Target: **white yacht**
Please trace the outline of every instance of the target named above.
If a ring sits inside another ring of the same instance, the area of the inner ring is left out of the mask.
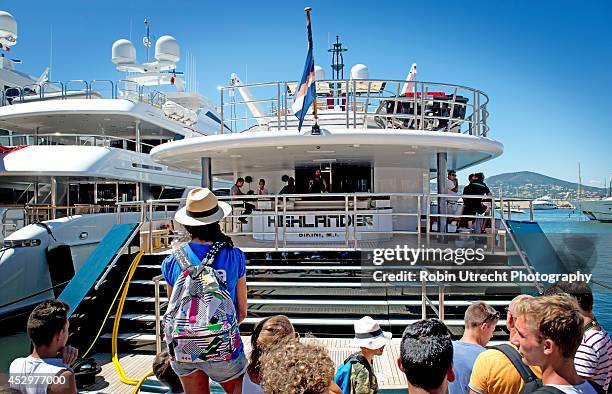
[[[118,70],[128,73],[123,80],[74,80],[59,82],[48,81],[46,72],[39,78],[30,77],[15,70],[15,62],[4,55],[0,60],[0,81],[4,87],[0,99],[0,146],[0,217],[4,220],[2,230],[4,241],[0,259],[0,315],[15,308],[31,305],[51,296],[52,281],[49,277],[46,252],[57,243],[69,246],[75,272],[79,269],[89,254],[115,222],[116,203],[143,201],[154,198],[180,197],[186,188],[200,184],[200,171],[191,171],[153,162],[148,152],[155,146],[164,142],[217,132],[221,125],[220,115],[212,103],[197,93],[185,91],[185,82],[176,70],[180,57],[179,43],[172,37],[164,34],[155,42],[155,60],[139,64],[136,59],[136,49],[127,39],[117,40],[112,47],[112,60]],[[0,43],[4,46],[15,44],[17,36],[16,22],[10,14],[3,12],[0,16]],[[4,307],[12,301],[38,292],[36,297]],[[139,221],[133,213],[120,213],[123,220]]]
[[[536,199],[532,201],[532,205],[534,210],[549,210],[558,209],[558,207],[551,198],[552,197],[547,196],[543,196],[543,197]]]
[[[288,204],[280,204],[281,196],[257,203],[256,213],[248,223],[240,225],[240,235],[260,246],[280,241],[284,245],[311,243],[345,243],[363,240],[389,240],[395,229],[416,233],[420,226],[417,212],[426,213],[430,198],[416,196],[429,194],[429,182],[438,172],[446,174],[447,167],[460,170],[499,156],[504,146],[490,136],[487,124],[487,95],[477,89],[449,84],[396,80],[370,80],[368,67],[359,63],[351,69],[350,80],[326,80],[322,67],[315,67],[317,96],[316,107],[320,129],[314,128],[315,120],[312,106],[299,131],[298,120],[291,111],[291,101],[295,95],[297,83],[283,82],[243,85],[236,74],[232,74],[231,85],[221,89],[222,119],[232,130],[219,128],[217,134],[161,144],[151,151],[152,158],[159,163],[194,171],[202,170],[204,184],[210,185],[213,176],[231,181],[239,177],[251,176],[255,180],[264,179],[268,190],[275,194],[283,187],[282,177],[286,175],[295,179],[295,194],[309,193],[309,183],[317,169],[325,181],[328,196],[314,201],[306,196],[290,198]],[[288,225],[277,224],[275,212],[282,208]],[[362,209],[356,219],[349,218],[346,209]],[[358,221],[356,231],[348,231],[345,222],[352,220]],[[245,122],[243,115],[246,106],[252,114]],[[241,212],[240,204],[234,200],[233,205]],[[243,98],[239,101],[235,98],[238,94]]]
[[[585,199],[572,202],[574,206],[592,220],[596,220],[604,222],[612,222],[612,197],[607,197],[607,198],[596,200],[598,199]]]

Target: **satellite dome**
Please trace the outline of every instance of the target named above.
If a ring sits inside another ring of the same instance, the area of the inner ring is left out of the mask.
[[[169,35],[164,35],[159,38],[156,42],[155,47],[155,56],[156,60],[166,62],[177,63],[180,59],[180,50],[178,42],[175,38]]]
[[[17,24],[15,18],[9,13],[5,11],[0,11],[0,44],[4,46],[9,47],[15,44],[17,39]]]
[[[351,68],[351,73],[350,71],[351,79],[368,79],[369,77],[369,70],[367,66],[363,64],[357,64]]]
[[[117,65],[132,64],[136,63],[136,50],[133,44],[129,40],[125,39],[119,39],[113,43],[112,48],[112,62]]]
[[[324,80],[326,79],[324,70],[321,66],[315,65],[314,68],[315,76],[315,80],[319,81]]]

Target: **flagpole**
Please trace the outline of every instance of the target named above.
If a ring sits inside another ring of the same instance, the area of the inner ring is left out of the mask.
[[[313,100],[313,112],[314,120],[315,124],[313,126],[312,131],[316,133],[320,132],[318,123],[318,119],[317,102],[316,94],[315,93]],[[310,13],[312,8],[310,7],[306,7],[305,9],[307,20],[307,24],[311,26],[311,20]],[[316,87],[316,77],[314,82]],[[314,53],[313,55],[313,63],[314,61]],[[311,44],[312,46],[312,43],[308,43]]]

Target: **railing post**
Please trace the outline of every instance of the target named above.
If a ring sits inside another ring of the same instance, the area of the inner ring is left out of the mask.
[[[277,83],[277,130],[280,130],[281,128],[281,112],[280,114],[281,106],[281,92],[280,83]]]
[[[533,222],[534,220],[534,216],[533,203],[531,200],[529,203],[530,217],[530,221]]]
[[[354,249],[358,248],[357,247],[357,228],[356,224],[357,220],[357,197],[354,193],[353,196],[353,211],[354,213],[352,222],[354,238]]]
[[[421,283],[421,303],[422,301],[421,308],[421,317],[424,321],[426,319],[427,311],[426,312],[427,302],[427,297],[426,292],[427,290],[426,281],[423,279]]]
[[[156,354],[159,354],[161,351],[161,332],[160,321],[161,317],[160,298],[160,289],[159,287],[160,283],[161,275],[160,275],[153,278],[155,285],[155,334],[156,338],[155,342],[156,348]]]
[[[350,120],[349,113],[349,80],[345,80],[345,100],[344,100],[346,116],[346,128],[349,128],[349,118]],[[342,95],[340,92],[340,102],[342,102]],[[341,93],[341,88],[340,91]]]
[[[349,208],[348,195],[349,194],[345,195],[345,245],[348,249],[349,245]]]
[[[417,195],[417,232],[420,238],[421,232],[421,224],[422,204],[422,197],[421,195]],[[419,242],[420,244],[420,239]]]
[[[429,193],[427,193],[426,196],[426,204],[425,208],[426,212],[426,234],[429,235],[430,231],[431,224],[430,221],[430,215],[431,197]]]
[[[357,102],[356,97],[356,80],[353,80],[353,123],[353,128],[356,128],[356,119],[357,121],[356,112],[356,108]]]
[[[274,217],[275,245],[275,250],[278,251],[278,196],[274,196]]]
[[[288,93],[287,95],[288,89],[286,81],[284,84],[284,90],[285,104],[283,109],[284,117],[284,130],[287,130],[287,127],[289,102]]]
[[[283,240],[283,247],[286,247],[287,243],[286,234],[286,228],[287,228],[286,224],[287,200],[286,196],[283,196],[283,213],[282,220]]]
[[[220,90],[220,106],[221,126],[221,134],[224,134],[224,90],[222,87]]]
[[[148,202],[149,206],[149,253],[153,254],[153,204],[153,200],[149,200]]]

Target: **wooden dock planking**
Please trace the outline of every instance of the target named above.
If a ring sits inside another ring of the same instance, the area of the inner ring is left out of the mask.
[[[383,355],[374,359],[374,370],[378,380],[380,389],[397,389],[407,387],[406,379],[397,366],[397,360],[399,352],[400,339],[394,338],[385,349]],[[95,384],[79,392],[88,393],[130,394],[135,387],[121,382],[112,362],[110,353],[98,353],[93,356],[102,368],[102,372],[97,376]],[[359,350],[352,345],[352,339],[346,338],[308,338],[300,339],[305,342],[314,341],[325,347],[335,364],[339,365],[352,353]],[[154,354],[121,354],[119,360],[129,378],[139,378],[151,370]],[[250,354],[250,337],[246,336],[243,339],[246,353]]]

